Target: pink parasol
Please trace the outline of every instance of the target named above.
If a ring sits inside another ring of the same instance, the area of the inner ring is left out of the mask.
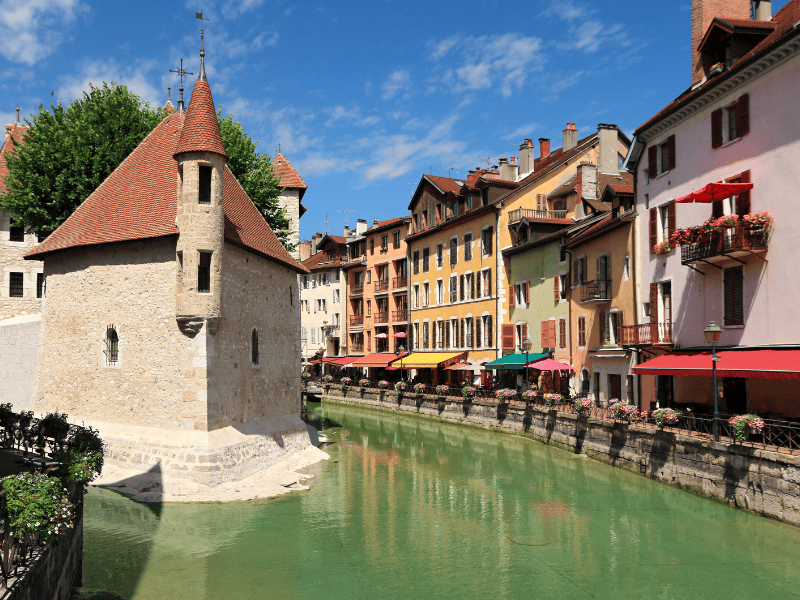
[[[543,371],[573,371],[574,367],[549,358],[532,363],[528,363],[527,367]]]

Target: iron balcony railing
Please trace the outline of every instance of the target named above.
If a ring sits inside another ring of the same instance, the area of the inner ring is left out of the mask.
[[[350,325],[353,326],[359,325],[363,325],[364,321],[364,315],[362,314],[358,314],[354,315],[350,315]]]
[[[403,288],[407,287],[407,276],[401,276],[393,279],[393,289],[396,289]]]
[[[646,345],[669,344],[673,344],[672,331],[672,323],[649,323],[645,324],[623,326],[621,329],[621,345]]]
[[[581,303],[607,302],[611,300],[611,280],[595,280],[584,282],[581,287]]]
[[[352,285],[350,288],[350,296],[364,295],[363,294],[364,288],[363,284],[359,284],[361,285]]]
[[[525,218],[530,220],[533,219],[567,219],[567,210],[551,210],[529,209],[520,208],[510,211],[509,216],[509,224],[513,224],[518,222]]]
[[[386,291],[389,289],[389,279],[382,279],[384,280],[379,280],[375,282],[374,290],[376,293]]]
[[[404,309],[399,310],[393,311],[392,316],[392,321],[397,322],[408,321],[408,311]]]
[[[744,254],[750,251],[762,251],[768,248],[770,228],[753,229],[738,227],[732,227],[710,232],[703,240],[681,245],[681,261],[684,265],[696,262],[702,262],[711,259],[720,259],[726,256],[740,253]]]
[[[381,311],[375,313],[374,322],[377,323],[387,323],[388,321],[388,311]]]
[[[363,342],[362,344],[357,344],[353,343],[350,348],[351,352],[363,352],[364,348]]]

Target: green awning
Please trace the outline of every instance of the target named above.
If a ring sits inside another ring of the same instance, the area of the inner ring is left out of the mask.
[[[486,369],[494,369],[523,370],[525,366],[527,357],[527,362],[532,362],[540,360],[549,356],[549,353],[531,353],[527,354],[521,353],[506,356],[488,363],[483,367]]]

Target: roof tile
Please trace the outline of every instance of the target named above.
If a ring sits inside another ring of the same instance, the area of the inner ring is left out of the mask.
[[[12,155],[16,153],[16,148],[11,140],[13,140],[19,143],[23,143],[25,134],[28,128],[17,123],[5,125],[6,133],[8,134],[0,150],[0,195],[6,190],[5,179],[9,172],[6,160],[6,155]]]
[[[217,117],[209,84],[204,80],[197,80],[194,86],[179,144],[175,151],[175,155],[187,152],[213,152],[227,157],[221,136]]]
[[[272,164],[276,173],[280,175],[280,185],[281,187],[307,190],[307,185],[296,170],[284,155],[277,153],[272,160]]]

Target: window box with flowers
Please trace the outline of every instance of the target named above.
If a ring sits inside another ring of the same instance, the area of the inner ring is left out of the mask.
[[[544,400],[547,407],[552,407],[562,402],[564,397],[558,393],[549,393],[544,395]]]
[[[669,240],[666,240],[657,244],[652,247],[652,254],[662,255],[666,254],[670,251],[671,247]]]
[[[424,383],[418,383],[413,386],[413,388],[414,392],[417,397],[421,397],[424,393],[426,387]]]
[[[734,437],[738,441],[746,441],[752,435],[758,435],[762,433],[765,425],[763,419],[753,414],[748,414],[744,415],[737,415],[730,418],[728,422],[733,428]]]
[[[442,397],[446,396],[450,388],[446,385],[439,385],[435,387],[436,393],[436,395],[441,398]]]
[[[477,389],[473,386],[465,386],[461,388],[461,394],[465,402],[469,402],[475,397],[477,393]]]
[[[669,407],[655,410],[652,414],[653,420],[658,428],[663,430],[667,426],[673,426],[678,423],[679,417],[679,413]]]
[[[516,392],[508,389],[502,389],[496,391],[495,396],[501,405],[502,404],[509,402],[516,397]]]
[[[575,412],[578,417],[588,416],[590,412],[593,405],[593,400],[586,398],[576,398],[574,401],[574,408]]]

